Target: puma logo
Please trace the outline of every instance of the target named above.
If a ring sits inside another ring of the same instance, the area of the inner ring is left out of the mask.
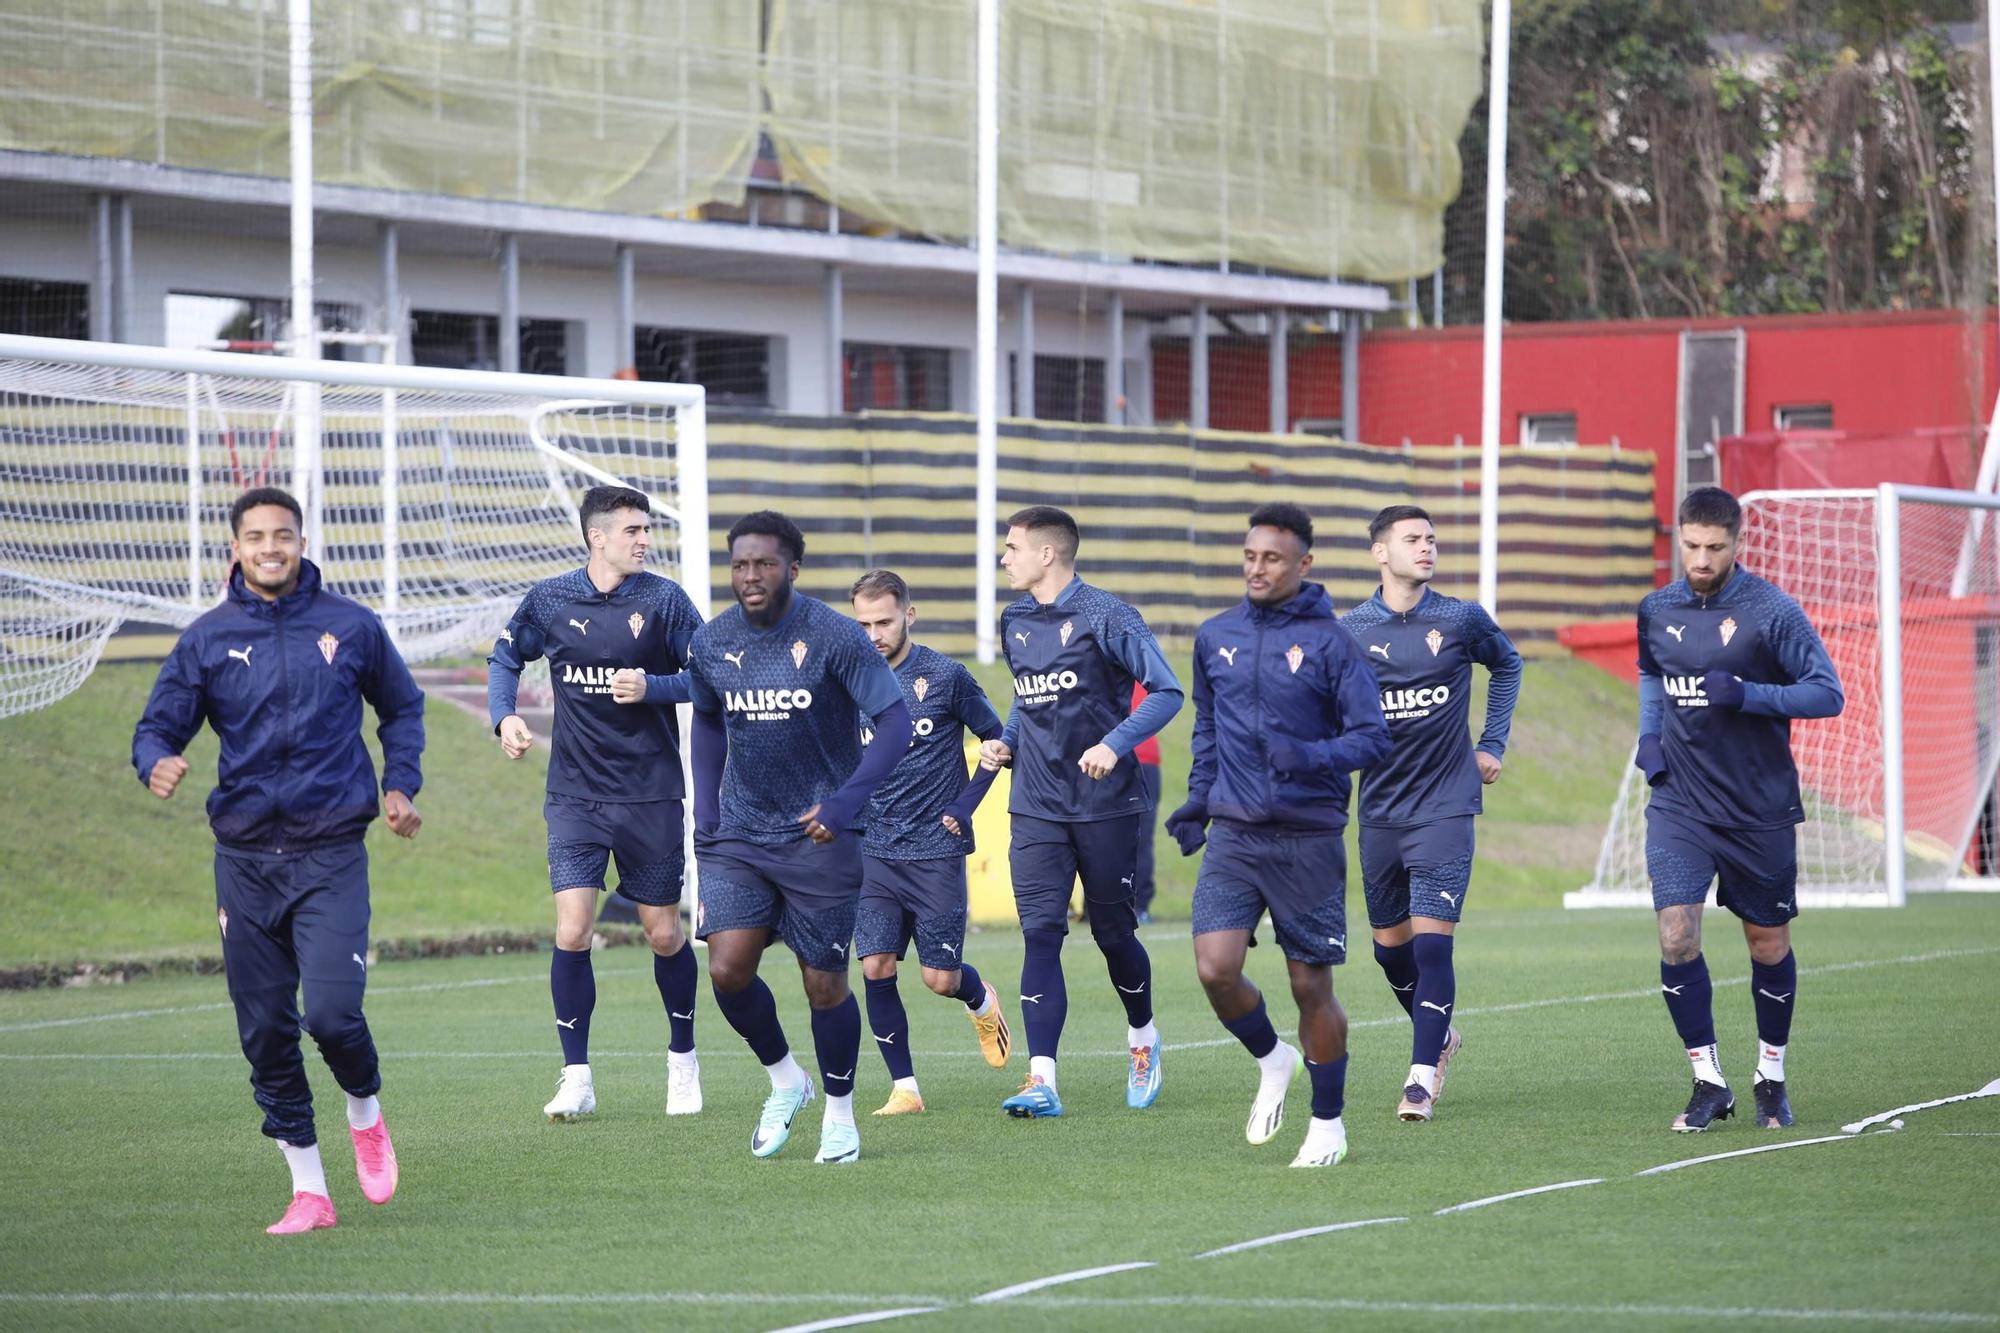
[[[1788,911],[1792,910],[1792,902],[1788,900],[1777,902],[1778,909]]]
[[[568,624],[578,630],[580,634],[587,634],[588,617],[581,621],[572,618],[568,620]]]
[[[1344,950],[1345,946],[1345,937],[1340,937],[1328,936],[1328,942],[1333,946]]]
[[[1132,988],[1127,988],[1120,985],[1116,988],[1125,994],[1140,994],[1144,992],[1146,988],[1144,985]]]
[[[557,1017],[556,1022],[557,1026],[562,1029],[574,1030],[577,1020],[573,1019],[565,1021]]]
[[[676,1013],[670,1010],[669,1011],[670,1018],[674,1019],[691,1021],[694,1017],[693,1010],[686,1013]]]
[[[855,1071],[851,1068],[844,1073],[835,1073],[829,1072],[825,1074],[826,1082],[851,1080]]]
[[[359,953],[352,953],[350,958],[365,970],[367,966],[366,960]]]
[[[1452,1004],[1439,1005],[1433,1002],[1427,1001],[1421,1001],[1418,1006],[1433,1010],[1448,1018]]]
[[[1685,983],[1680,986],[1669,986],[1662,984],[1661,989],[1664,994],[1677,997],[1681,995],[1684,989]]]
[[[1385,661],[1389,660],[1389,644],[1379,644],[1381,645],[1372,644],[1368,645],[1368,652],[1379,654]]]
[[[1029,635],[1027,631],[1018,631],[1012,636],[1024,646],[1028,641]]]
[[[722,658],[735,666],[740,670],[742,666],[743,653],[741,651],[733,653],[724,653]]]
[[[254,648],[254,644],[241,649],[227,649],[227,657],[241,660],[248,667],[251,663],[250,655]]]
[[[942,950],[955,957],[959,956],[957,947],[951,944],[940,942],[939,946]]]
[[[1760,987],[1756,993],[1779,1003],[1784,1003],[1788,1001],[1793,992],[1788,992],[1782,995],[1774,994]]]
[[[879,1034],[871,1034],[877,1042],[886,1045],[890,1045],[894,1044],[895,1038],[894,1033],[887,1036]]]
[[[1677,642],[1682,642],[1684,633],[1685,626],[1665,625],[1666,632],[1673,636]]]
[[[503,641],[513,645],[515,640],[510,628],[503,627],[499,634],[499,638]]]
[[[1455,908],[1458,904],[1458,896],[1448,892],[1440,890],[1437,895]]]
[[[832,947],[837,956],[845,957],[847,947],[847,943],[835,943]]]
[[[1038,1004],[1042,1001],[1044,993],[1038,993],[1033,995],[1023,994],[1019,997],[1023,1003],[1034,1003]]]
[[[1239,647],[1219,647],[1216,654],[1222,658],[1233,667],[1235,655],[1240,649]]]
[[[1398,992],[1413,992],[1416,983],[1414,981],[1402,986],[1395,986],[1392,982],[1392,990]]]

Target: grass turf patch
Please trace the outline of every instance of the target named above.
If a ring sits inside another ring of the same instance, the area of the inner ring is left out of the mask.
[[[857,1094],[864,1158],[851,1169],[813,1166],[819,1118],[808,1111],[781,1157],[757,1162],[747,1149],[765,1079],[703,993],[699,1020],[707,1110],[691,1120],[663,1117],[665,1020],[642,952],[601,954],[593,1049],[601,1111],[590,1123],[556,1126],[539,1117],[558,1065],[542,959],[453,959],[381,965],[368,995],[404,1181],[392,1205],[371,1209],[355,1189],[336,1091],[308,1046],[339,1229],[284,1241],[261,1234],[286,1200],[280,1155],[261,1138],[219,980],[177,977],[113,988],[0,994],[0,1167],[11,1205],[0,1213],[0,1323],[45,1327],[264,1328],[279,1320],[308,1325],[540,1327],[762,1329],[914,1303],[949,1307],[907,1327],[1090,1329],[1138,1321],[1170,1327],[1407,1327],[1413,1314],[1479,1327],[1904,1324],[1928,1313],[2000,1324],[2000,1291],[1986,1247],[2000,1216],[2000,1098],[1911,1115],[1907,1130],[1638,1178],[1634,1172],[1679,1158],[1836,1133],[1840,1124],[1906,1102],[1972,1089],[2000,1073],[2000,1034],[1980,1020],[2000,999],[2000,904],[1926,899],[1898,912],[1816,913],[1798,924],[1800,1009],[1790,1055],[1797,1128],[1765,1134],[1747,1120],[1752,1013],[1734,921],[1711,913],[1709,946],[1723,1059],[1744,1103],[1739,1117],[1699,1137],[1667,1133],[1689,1075],[1657,996],[1657,954],[1648,913],[1474,912],[1460,939],[1459,1021],[1468,1038],[1434,1123],[1401,1126],[1391,1116],[1408,1058],[1408,1022],[1368,962],[1335,973],[1352,1020],[1348,1163],[1324,1172],[1286,1170],[1309,1113],[1302,1081],[1277,1142],[1253,1149],[1242,1138],[1255,1067],[1206,1010],[1184,934],[1152,928],[1165,1090],[1151,1111],[1123,1107],[1123,1016],[1085,937],[1066,950],[1073,1012],[1063,1051],[1063,1120],[1017,1123],[996,1109],[1021,1074],[988,1070],[956,1005],[903,982],[927,1112],[886,1122],[867,1117],[889,1086],[879,1058],[864,1050]],[[1018,941],[987,931],[967,944],[1017,1020]],[[976,1307],[976,1295],[1069,1270],[1138,1261],[1159,1265]],[[1411,1220],[1209,1259],[1204,1251],[1281,1231],[1383,1216]],[[811,1044],[790,958],[775,949],[764,966],[801,1059]],[[1606,1183],[1439,1218],[1434,1210],[1486,1195],[1593,1176]],[[1278,951],[1261,947],[1249,961],[1283,1031],[1288,1003]]]

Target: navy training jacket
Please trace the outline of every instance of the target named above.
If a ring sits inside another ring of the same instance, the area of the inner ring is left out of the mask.
[[[1375,764],[1390,752],[1390,735],[1380,707],[1375,676],[1353,635],[1339,623],[1323,587],[1309,582],[1282,607],[1264,608],[1245,600],[1205,622],[1196,635],[1193,692],[1196,708],[1189,798],[1204,802],[1211,818],[1303,828],[1339,830],[1347,823],[1352,770]],[[1309,767],[1299,772],[1276,772],[1269,756],[1269,740],[1284,735],[1306,754]]]
[[[180,754],[206,721],[221,740],[216,786],[206,802],[215,839],[224,846],[278,853],[359,840],[379,810],[372,762],[361,733],[363,699],[376,709],[384,760],[382,791],[398,790],[414,798],[420,787],[424,697],[375,612],[323,588],[317,565],[303,559],[297,588],[274,603],[245,588],[240,571],[232,571],[226,600],[200,617],[182,634],[164,665],[134,734],[132,758],[142,784],[160,759]]]

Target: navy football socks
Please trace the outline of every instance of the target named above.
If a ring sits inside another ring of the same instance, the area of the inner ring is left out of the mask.
[[[1328,1120],[1340,1117],[1344,1108],[1344,1093],[1348,1056],[1344,1054],[1336,1060],[1322,1064],[1306,1059],[1306,1065],[1312,1092],[1312,1114],[1315,1119]]]
[[[1396,946],[1374,945],[1374,955],[1399,1003],[1414,1017],[1415,993],[1418,971],[1412,940]]]
[[[829,1098],[850,1096],[853,1091],[862,1025],[859,1005],[850,991],[839,1004],[825,1009],[812,1009],[811,1020],[816,1057],[820,1070],[823,1090]]]
[[[595,1003],[596,991],[590,949],[576,950],[553,949],[551,957],[550,983],[556,1021],[565,1065],[587,1065],[590,1022]]]
[[[909,1049],[909,1028],[907,1014],[898,989],[897,978],[892,975],[884,978],[869,978],[865,980],[868,1026],[893,1080],[914,1078],[912,1058]]]
[[[718,1008],[728,1023],[747,1043],[760,1063],[768,1067],[785,1059],[790,1049],[778,1018],[774,996],[760,977],[753,977],[749,984],[737,991],[727,992],[712,987]]]
[[[654,977],[670,1022],[669,1052],[678,1053],[694,1051],[694,1017],[699,975],[691,944],[684,941],[681,949],[671,956],[654,955]]]
[[[976,1010],[985,1002],[985,983],[979,974],[968,962],[960,966],[960,984],[955,996],[969,1008]]]
[[[1268,1014],[1264,998],[1260,995],[1254,1008],[1248,1013],[1234,1019],[1222,1020],[1224,1027],[1242,1043],[1250,1055],[1260,1060],[1276,1048],[1279,1040]]]
[[[1067,995],[1060,957],[1064,936],[1050,930],[1031,929],[1023,932],[1025,949],[1021,980],[1022,1012],[1030,1056],[1055,1058],[1067,1015]]]
[[[1453,936],[1439,933],[1416,934],[1410,943],[1417,969],[1417,980],[1414,992],[1412,1064],[1435,1066],[1448,1035],[1450,1013],[1455,1003],[1455,973],[1453,967]]]
[[[1787,1046],[1794,1010],[1793,1000],[1796,990],[1796,962],[1794,954],[1789,951],[1779,962],[1767,965],[1752,961],[1751,980],[1759,1040],[1768,1045],[1781,1048]]]

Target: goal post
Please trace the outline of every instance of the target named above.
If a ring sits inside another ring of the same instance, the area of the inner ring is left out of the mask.
[[[299,486],[302,508],[324,516],[307,545],[331,587],[379,611],[412,662],[485,650],[529,586],[582,562],[576,504],[596,483],[626,485],[647,494],[663,534],[654,542],[697,608],[707,615],[711,596],[705,392],[697,386],[337,362],[0,335],[0,718],[50,704],[81,685],[120,626],[132,621],[183,628],[221,598],[227,571],[227,507],[242,490],[261,483]],[[319,449],[303,460],[292,448],[305,389],[318,399]]]
[[[1911,892],[1997,890],[1993,844],[1996,780],[2000,780],[2000,539],[2000,495],[1886,483],[1870,490],[1752,492],[1742,497],[1744,517],[1739,561],[1793,595],[1817,629],[1842,679],[1846,702],[1840,717],[1794,722],[1792,742],[1806,818],[1798,829],[1800,906],[1901,906]],[[1590,885],[1565,895],[1566,907],[1651,906],[1644,854],[1646,786],[1634,768],[1626,767]]]

